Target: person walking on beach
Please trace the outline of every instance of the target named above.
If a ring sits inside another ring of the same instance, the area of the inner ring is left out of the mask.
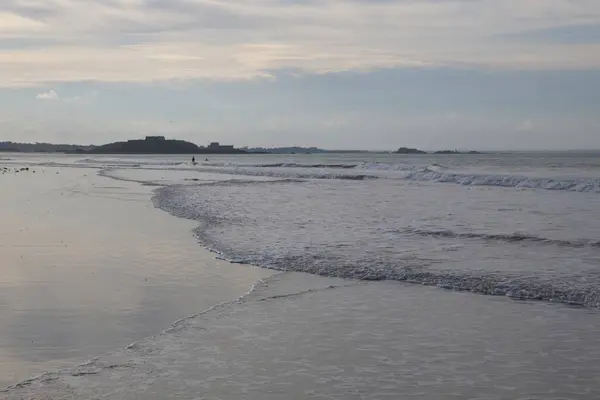
[[[192,159],[192,163],[195,164],[196,163],[195,160],[195,156],[193,156]]]

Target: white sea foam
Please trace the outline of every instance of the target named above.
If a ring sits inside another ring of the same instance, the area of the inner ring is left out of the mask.
[[[533,189],[549,189],[537,181],[594,181],[595,161],[563,160],[564,168],[523,165],[507,168],[514,160],[508,156],[484,165],[453,165],[454,160],[366,160],[387,167],[366,166],[353,159],[298,160],[294,166],[272,166],[281,160],[252,160],[209,166],[124,166],[104,174],[119,179],[158,184],[154,199],[155,205],[175,215],[197,221],[196,237],[224,259],[281,270],[358,279],[358,284],[311,287],[307,290],[282,289],[277,278],[269,279],[244,298],[179,321],[163,333],[73,369],[27,381],[3,393],[10,399],[43,398],[164,398],[176,394],[184,399],[216,395],[231,398],[263,398],[276,394],[301,393],[309,399],[318,394],[334,398],[413,396],[500,399],[518,395],[527,397],[596,398],[600,393],[597,382],[599,353],[595,341],[597,311],[509,301],[392,282],[363,282],[386,279],[429,285],[466,292],[561,302],[592,307],[600,306],[600,283],[597,212],[600,208],[600,197],[595,190],[574,190],[566,184],[555,190],[521,190],[514,177],[527,177]],[[349,180],[334,177],[364,174],[381,179]],[[456,177],[430,180],[435,174]],[[431,174],[416,180],[413,174]],[[500,181],[480,177],[504,177]]]
[[[516,188],[539,189],[561,191],[589,192],[600,193],[600,178],[586,177],[545,177],[514,175],[506,175],[460,172],[453,172],[450,168],[437,164],[432,164],[424,166],[414,166],[398,164],[369,163],[355,166],[351,164],[329,165],[316,164],[312,165],[263,165],[247,166],[201,167],[195,170],[199,172],[206,172],[273,177],[281,177],[301,179],[334,179],[357,180],[382,178],[383,179],[403,179],[417,181],[427,181],[439,183],[451,183],[466,186],[492,186]]]
[[[596,194],[578,194],[571,202],[571,209],[578,203],[579,211],[575,214],[564,214],[564,199],[535,192],[524,192],[518,195],[486,191],[469,192],[457,186],[432,185],[415,187],[404,181],[379,180],[347,184],[340,181],[318,183],[281,181],[273,182],[229,182],[187,187],[176,186],[159,189],[155,198],[156,205],[178,216],[197,220],[201,223],[195,234],[202,243],[228,260],[288,271],[299,271],[328,276],[369,280],[395,280],[415,282],[457,290],[522,298],[548,300],[593,306],[600,306],[600,280],[596,260],[600,258],[599,229],[590,219],[599,204]],[[487,223],[487,228],[476,230],[459,229],[465,225],[475,226]],[[529,223],[528,232],[521,231],[523,222]],[[519,208],[509,209],[505,205],[518,203]],[[579,228],[557,230],[560,225]],[[499,214],[490,219],[491,211]]]
[[[81,159],[75,162],[80,165],[103,168],[129,168],[155,170],[192,171],[199,173],[205,173],[295,179],[337,179],[346,180],[383,179],[402,179],[414,181],[458,184],[464,186],[493,186],[520,189],[530,189],[600,193],[600,167],[592,162],[582,162],[576,159],[569,164],[564,161],[550,161],[541,166],[529,166],[522,170],[516,169],[509,164],[510,158],[501,162],[492,158],[498,164],[498,168],[491,169],[485,165],[485,158],[479,157],[475,159],[466,155],[463,160],[466,164],[456,164],[458,159],[440,159],[441,156],[417,157],[406,159],[396,158],[393,162],[352,160],[346,163],[344,158],[339,159],[329,158],[317,163],[313,157],[310,162],[297,162],[277,160],[277,162],[259,162],[256,156],[250,159],[240,156],[222,161],[205,161],[195,165],[180,157],[173,159],[154,157],[106,157]],[[45,165],[67,165],[47,163]],[[580,164],[584,167],[574,167]],[[445,161],[451,164],[446,166]]]
[[[493,186],[519,188],[539,189],[584,192],[591,192],[600,193],[600,179],[591,179],[581,178],[577,179],[545,178],[541,178],[521,176],[463,174],[426,170],[424,171],[412,171],[406,177],[406,179],[420,181],[430,181],[444,183],[454,183],[467,186]]]

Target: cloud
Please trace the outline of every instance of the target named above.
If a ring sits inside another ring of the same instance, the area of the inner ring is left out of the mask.
[[[50,91],[40,93],[36,95],[36,99],[42,100],[55,101],[59,101],[60,99],[56,91],[52,90],[48,90]]]
[[[43,27],[42,23],[26,16],[22,16],[15,13],[7,12],[3,12],[0,8],[0,33],[4,36],[11,34],[19,34],[38,31]]]
[[[75,0],[4,0],[0,10],[0,41],[6,44],[0,48],[0,86],[27,86],[46,85],[51,82],[95,81],[114,82],[149,82],[198,79],[225,80],[267,78],[280,69],[296,70],[302,73],[325,73],[333,71],[361,71],[385,68],[442,66],[487,69],[600,69],[600,41],[590,37],[594,30],[578,29],[580,39],[574,42],[562,40],[522,40],[528,32],[551,32],[600,24],[600,2],[596,0],[410,0],[383,1],[335,0],[287,1],[275,0],[118,0],[87,2]],[[42,44],[33,48],[10,47],[10,41],[28,41]]]
[[[59,101],[63,103],[72,104],[88,104],[94,101],[98,96],[98,92],[95,90],[88,91],[80,94],[75,94],[68,96],[60,97],[56,91],[52,89],[48,91],[40,93],[36,95],[36,99],[42,100],[55,101]]]

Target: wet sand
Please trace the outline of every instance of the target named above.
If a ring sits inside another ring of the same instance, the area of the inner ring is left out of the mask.
[[[200,399],[423,399],[593,399],[599,397],[600,351],[595,344],[599,316],[592,311],[542,303],[522,303],[499,297],[488,297],[391,282],[368,283],[316,277],[297,273],[283,273],[267,279],[243,299],[228,303],[176,324],[163,334],[137,342],[126,348],[77,367],[24,382],[4,393],[4,399]]]
[[[14,164],[9,172],[0,175],[0,222],[0,250],[2,257],[0,264],[0,388],[52,369],[74,365],[159,332],[176,320],[190,315],[216,304],[242,296],[260,278],[269,275],[270,271],[234,265],[219,261],[199,246],[189,231],[196,226],[193,222],[178,219],[154,208],[150,200],[152,188],[97,176],[93,169],[31,167],[30,171],[14,172]]]
[[[94,349],[92,356],[104,353],[97,346],[113,351],[88,362],[81,350],[60,361],[47,362],[72,366],[23,381],[0,393],[0,399],[261,399],[520,399],[592,399],[600,397],[600,352],[597,341],[600,313],[596,310],[539,302],[525,302],[394,282],[370,282],[325,278],[293,272],[276,273],[241,265],[221,264],[194,242],[190,233],[195,224],[153,209],[149,201],[150,188],[131,183],[96,177],[89,171],[61,171],[59,175],[36,186],[37,193],[55,201],[39,201],[23,195],[29,189],[14,190],[11,207],[23,215],[5,212],[1,217],[24,226],[24,232],[8,234],[14,267],[7,270],[12,283],[11,304],[3,299],[1,328],[21,326],[2,347],[4,371],[20,365],[48,369],[21,356],[37,346],[28,347],[32,333],[40,340],[54,337],[53,354],[68,354],[73,348]],[[120,326],[147,328],[130,347],[121,336],[111,345],[103,339]],[[41,317],[59,309],[61,316],[83,322],[63,327],[65,320]],[[57,258],[62,272],[51,276],[49,258]],[[262,281],[245,297],[234,300],[261,277]],[[25,323],[15,325],[22,310],[27,310]],[[178,317],[196,314],[171,325]],[[27,338],[17,347],[19,335]]]

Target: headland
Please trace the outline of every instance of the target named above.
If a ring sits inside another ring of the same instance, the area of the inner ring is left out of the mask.
[[[432,152],[428,152],[414,148],[401,147],[396,152],[395,150],[394,154],[432,154],[441,155],[464,154],[482,154],[481,152],[475,151],[471,151],[461,152],[457,150],[444,150]]]
[[[172,139],[167,139],[163,136],[147,136],[143,139],[136,139],[124,141],[119,141],[97,146],[95,145],[85,145],[85,146],[66,144],[30,143],[0,142],[0,152],[29,153],[56,153],[79,154],[246,154],[247,151],[236,148],[232,145],[222,145],[217,142],[213,142],[206,146],[200,146],[188,141]]]
[[[145,139],[131,140],[120,142],[115,142],[95,147],[87,151],[88,153],[99,154],[243,154],[247,152],[235,148],[231,145],[221,145],[216,141],[207,146],[199,146],[193,143],[181,140],[167,139],[162,136],[147,136]]]

